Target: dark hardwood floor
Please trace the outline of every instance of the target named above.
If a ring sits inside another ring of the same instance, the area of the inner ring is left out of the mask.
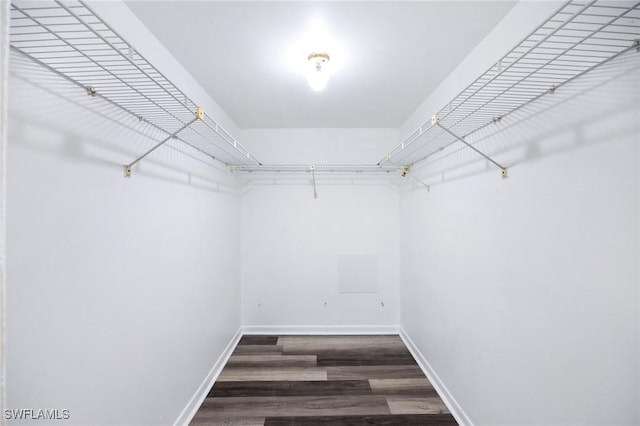
[[[243,336],[224,369],[193,419],[191,425],[260,425],[277,426],[310,425],[456,425],[457,423],[418,366],[399,336],[384,335],[374,336],[255,336]]]

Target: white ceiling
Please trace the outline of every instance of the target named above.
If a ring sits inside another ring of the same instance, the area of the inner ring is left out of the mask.
[[[503,1],[348,2],[278,1],[125,1],[128,6],[210,94],[241,128],[398,127],[500,20],[515,3]],[[326,50],[331,57],[331,80],[323,92],[312,92],[303,73],[308,53],[319,49]]]

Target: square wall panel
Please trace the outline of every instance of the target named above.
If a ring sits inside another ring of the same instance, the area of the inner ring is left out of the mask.
[[[378,293],[378,253],[340,253],[338,256],[338,289],[339,293]]]

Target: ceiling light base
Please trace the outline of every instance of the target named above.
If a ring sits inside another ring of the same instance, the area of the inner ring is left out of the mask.
[[[308,61],[315,64],[319,64],[321,65],[327,63],[330,59],[329,55],[327,53],[321,52],[311,52],[308,57]]]
[[[326,87],[329,77],[328,63],[330,58],[328,54],[324,52],[311,52],[308,56],[309,67],[307,73],[307,80],[312,89],[317,92],[322,90]]]

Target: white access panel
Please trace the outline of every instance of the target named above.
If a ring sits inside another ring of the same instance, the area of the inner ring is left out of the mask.
[[[338,256],[338,289],[339,293],[378,293],[378,253],[340,253]]]

